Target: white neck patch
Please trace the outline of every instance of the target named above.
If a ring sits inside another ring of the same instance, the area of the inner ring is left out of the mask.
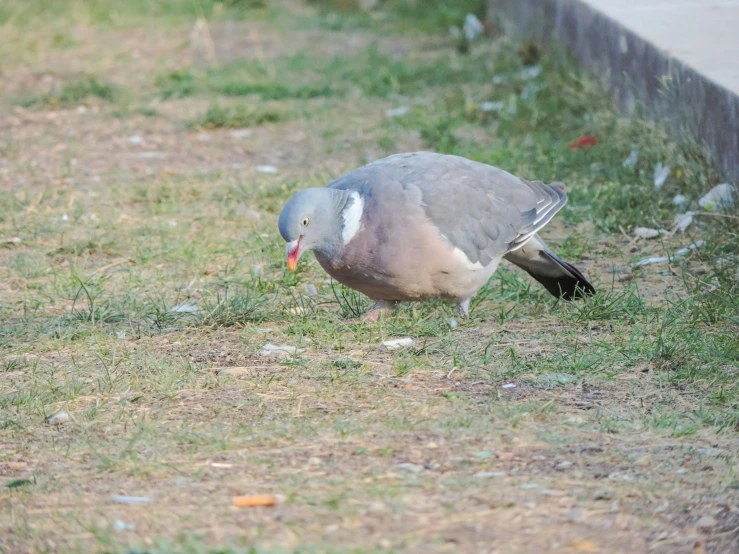
[[[349,207],[345,208],[342,214],[343,225],[342,238],[344,244],[348,244],[360,229],[364,206],[364,198],[357,192],[353,190],[351,194],[352,202]]]

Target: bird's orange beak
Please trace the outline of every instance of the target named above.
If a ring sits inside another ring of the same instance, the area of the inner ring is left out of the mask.
[[[290,271],[295,271],[301,254],[300,241],[300,237],[298,240],[289,242],[287,245],[287,264]]]

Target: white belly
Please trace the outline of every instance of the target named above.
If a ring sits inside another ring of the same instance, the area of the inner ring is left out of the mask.
[[[447,274],[443,273],[437,276],[436,283],[437,289],[446,291],[444,295],[455,298],[459,300],[465,300],[473,297],[477,292],[481,288],[486,284],[497,269],[500,263],[500,258],[494,259],[486,266],[484,266],[478,262],[474,264],[470,262],[464,253],[460,250],[455,248],[454,254],[457,262],[452,270]]]

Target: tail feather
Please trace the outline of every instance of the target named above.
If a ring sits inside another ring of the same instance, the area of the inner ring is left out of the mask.
[[[524,246],[504,256],[507,260],[522,268],[547,289],[552,295],[569,300],[580,298],[594,294],[596,290],[580,271],[572,265],[556,256],[546,245],[538,235],[534,235]]]

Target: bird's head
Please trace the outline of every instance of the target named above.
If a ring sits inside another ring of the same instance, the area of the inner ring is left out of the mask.
[[[311,188],[299,192],[288,201],[279,217],[279,232],[287,243],[287,263],[290,270],[295,271],[298,261],[303,253],[308,250],[318,250],[329,257],[343,245],[344,227],[344,211],[351,202],[352,194],[346,191],[327,188]]]

